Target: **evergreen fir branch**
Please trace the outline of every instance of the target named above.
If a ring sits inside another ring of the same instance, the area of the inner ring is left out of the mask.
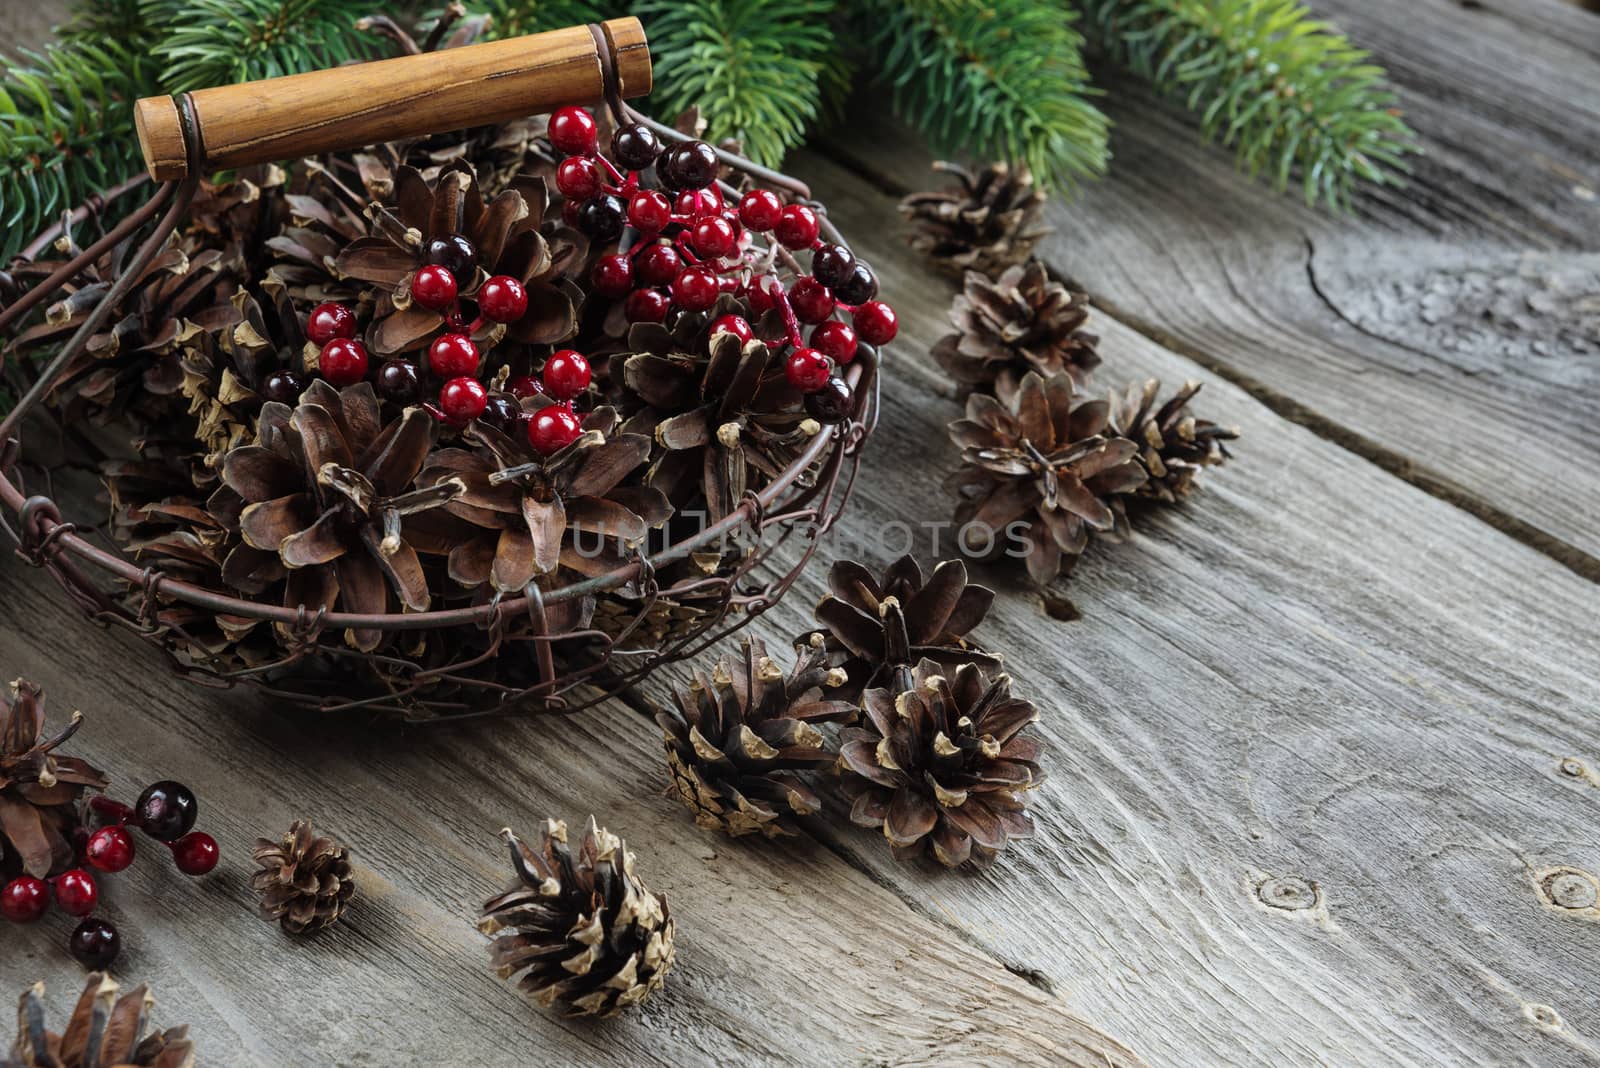
[[[1070,189],[1081,179],[1103,175],[1108,159],[1108,120],[1089,100],[1093,93],[1081,55],[1083,38],[1073,25],[1074,16],[1060,5],[1029,0],[869,0],[851,5],[870,56],[892,90],[896,110],[925,131],[939,151],[996,157],[1028,165],[1043,186]]]
[[[492,19],[489,31],[494,38],[501,39],[607,20],[626,13],[627,4],[614,0],[608,3],[601,0],[483,0],[473,3],[467,4],[475,13],[488,14]]]
[[[161,78],[166,91],[177,92],[303,72],[381,55],[381,42],[373,36],[356,32],[353,23],[373,10],[373,0],[144,0],[141,9],[145,20],[160,33],[154,52],[163,64]]]
[[[1399,115],[1384,71],[1328,24],[1313,19],[1300,0],[1083,0],[1092,31],[1109,55],[1166,94],[1179,97],[1200,117],[1203,134],[1235,149],[1241,166],[1253,176],[1268,175],[1281,192],[1297,172],[1307,203],[1347,209],[1355,183],[1397,184],[1406,168],[1405,155],[1417,150],[1413,135]]]

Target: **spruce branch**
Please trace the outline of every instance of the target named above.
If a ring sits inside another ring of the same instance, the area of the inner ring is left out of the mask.
[[[307,71],[374,57],[382,52],[378,38],[355,31],[356,20],[372,11],[372,0],[144,0],[141,9],[146,21],[160,32],[154,52],[163,64],[162,81],[167,91],[177,92]]]
[[[1253,176],[1267,175],[1282,192],[1297,172],[1307,203],[1346,209],[1357,181],[1396,185],[1407,168],[1404,157],[1417,150],[1413,134],[1399,115],[1384,71],[1326,22],[1314,20],[1300,0],[1083,0],[1091,33],[1110,56],[1163,93],[1182,98],[1189,109],[1199,115],[1204,135],[1234,149],[1243,168]]]
[[[966,0],[867,0],[850,6],[880,78],[892,87],[895,109],[925,132],[940,151],[1001,158],[1028,165],[1042,185],[1070,190],[1079,180],[1103,175],[1108,159],[1108,120],[1089,100],[1094,94],[1082,58],[1083,37],[1074,26],[1075,15],[1062,4],[1020,0],[996,0],[981,5]]]
[[[607,2],[603,0],[484,0],[474,3],[469,1],[468,6],[475,12],[491,16],[489,34],[496,39],[507,38],[607,20],[624,14],[628,5],[618,0]]]

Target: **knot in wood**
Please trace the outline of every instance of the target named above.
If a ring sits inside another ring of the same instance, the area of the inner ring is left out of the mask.
[[[1540,881],[1540,888],[1548,903],[1564,909],[1579,910],[1595,908],[1600,902],[1600,884],[1593,875],[1580,870],[1569,868],[1559,868],[1546,873]]]
[[[1269,907],[1293,911],[1315,908],[1320,900],[1320,891],[1316,883],[1296,876],[1287,876],[1267,879],[1258,885],[1258,898]]]

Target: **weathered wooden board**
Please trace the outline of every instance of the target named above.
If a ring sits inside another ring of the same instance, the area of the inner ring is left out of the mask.
[[[1087,289],[1097,304],[1264,397],[1278,410],[1437,493],[1444,493],[1592,578],[1600,576],[1600,495],[1592,473],[1600,466],[1600,441],[1592,432],[1600,385],[1600,18],[1552,0],[1415,1],[1323,0],[1312,5],[1376,53],[1394,76],[1407,117],[1426,147],[1408,187],[1363,199],[1355,219],[1328,216],[1239,176],[1227,151],[1200,142],[1189,116],[1131,79],[1104,71],[1110,89],[1103,103],[1113,118],[1113,179],[1087,188],[1079,201],[1050,209],[1059,231],[1040,248],[1053,267]],[[858,164],[906,188],[928,188],[927,155],[870,109],[860,116],[843,148]]]

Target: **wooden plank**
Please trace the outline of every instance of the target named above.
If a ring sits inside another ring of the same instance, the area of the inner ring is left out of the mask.
[[[1041,838],[1012,847],[989,873],[974,876],[894,863],[877,834],[848,827],[842,814],[817,832],[922,911],[1071,998],[1087,1017],[1136,1042],[1151,1064],[1572,1064],[1600,1054],[1600,912],[1552,904],[1542,882],[1554,870],[1572,868],[1570,904],[1600,875],[1600,751],[1595,748],[1594,589],[1555,563],[1268,410],[1239,389],[1101,315],[1107,384],[1123,377],[1200,378],[1203,413],[1243,428],[1237,462],[1213,474],[1189,505],[1153,516],[1131,544],[1093,549],[1071,588],[1084,620],[1062,625],[1043,617],[1012,571],[982,570],[1004,592],[978,637],[1004,652],[1021,689],[1042,706],[1052,776],[1035,803]],[[943,378],[926,356],[951,293],[882,230],[889,200],[849,173],[811,156],[798,167],[879,272],[904,324],[884,381],[885,411],[838,542],[881,566],[904,528],[947,520],[951,507],[936,486],[955,456],[939,430],[958,407],[933,395]],[[825,584],[818,566],[757,629],[775,643],[802,630]],[[933,559],[926,530],[917,550]],[[642,697],[665,699],[656,683]]]
[[[1427,149],[1408,188],[1365,197],[1354,220],[1316,212],[1238,174],[1227,151],[1199,143],[1192,119],[1133,80],[1107,71],[1106,106],[1115,122],[1113,177],[1049,211],[1058,232],[1041,246],[1041,255],[1112,313],[1245,386],[1283,412],[1487,519],[1592,578],[1600,576],[1600,440],[1591,432],[1600,386],[1600,94],[1593,91],[1600,26],[1592,14],[1546,0],[1466,5],[1448,0],[1393,4],[1320,0],[1312,5],[1376,53],[1398,82],[1402,106]],[[854,163],[903,188],[930,188],[924,153],[873,109],[862,109],[843,148]]]
[[[619,704],[561,721],[485,723],[471,728],[402,730],[287,715],[245,695],[192,688],[168,676],[137,643],[87,628],[46,582],[8,556],[0,571],[0,599],[27,620],[0,633],[0,665],[42,683],[58,718],[79,706],[89,718],[71,748],[111,772],[118,797],[162,776],[187,781],[202,799],[201,825],[224,845],[223,867],[203,881],[187,881],[150,847],[130,871],[103,880],[106,916],[121,927],[128,945],[114,973],[126,983],[150,982],[160,1000],[160,1023],[192,1023],[200,1062],[207,1065],[348,1064],[375,1057],[389,1064],[636,1065],[996,1063],[1138,1065],[1138,1057],[1065,1011],[1064,998],[1036,989],[810,840],[764,847],[707,838],[666,795],[658,728]],[[525,1003],[488,971],[485,941],[473,929],[477,907],[510,872],[496,834],[506,824],[529,829],[547,814],[578,824],[591,812],[631,844],[642,876],[667,898],[678,927],[679,961],[665,988],[638,1013],[599,1026],[561,1019]],[[295,942],[253,916],[249,851],[257,834],[276,835],[301,815],[342,838],[354,851],[360,895],[345,922],[314,940]],[[81,984],[81,971],[64,952],[70,922],[54,914],[37,928],[7,928],[0,963],[0,990],[7,998],[44,978],[64,1015]]]

